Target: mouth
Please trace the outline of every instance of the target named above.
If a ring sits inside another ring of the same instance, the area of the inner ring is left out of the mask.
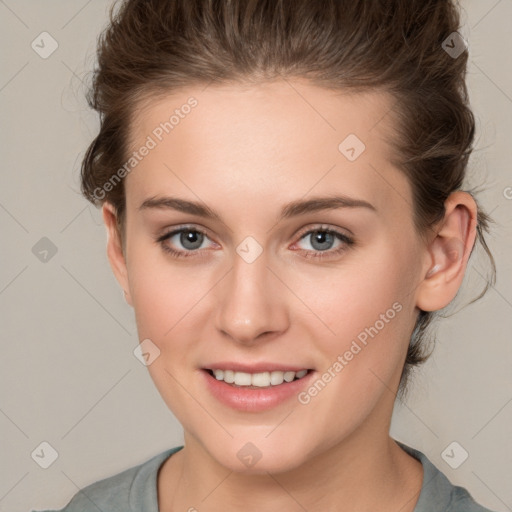
[[[309,386],[318,373],[313,369],[303,368],[299,366],[294,368],[270,363],[263,363],[250,365],[223,363],[212,363],[211,368],[201,368],[200,373],[203,377],[202,381],[206,389],[212,397],[225,406],[245,413],[250,412],[255,413],[267,411],[298,398],[299,393]],[[222,369],[216,366],[222,364]]]
[[[314,370],[308,369],[303,369],[296,371],[289,370],[287,371],[266,371],[253,373],[238,371],[227,369],[204,369],[210,376],[235,388],[258,389],[272,388],[303,379],[307,375]]]

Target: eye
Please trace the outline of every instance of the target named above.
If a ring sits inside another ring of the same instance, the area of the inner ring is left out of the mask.
[[[310,248],[299,248],[306,258],[324,258],[335,257],[348,249],[355,242],[352,238],[337,230],[325,226],[321,226],[314,229],[304,232],[300,236],[300,240],[295,245],[300,244],[301,241],[309,241]],[[160,244],[163,250],[177,258],[180,258],[203,255],[205,247],[203,245],[209,238],[205,232],[197,228],[189,226],[177,228],[158,237],[155,241]]]
[[[181,227],[165,234],[157,238],[156,240],[161,246],[163,250],[177,257],[186,257],[193,256],[197,253],[202,252],[198,249],[205,249],[202,246],[205,240],[208,239],[206,233],[196,228],[188,227]],[[183,249],[178,248],[181,246]],[[178,249],[175,249],[176,245]]]
[[[305,248],[301,248],[305,253],[305,258],[321,258],[332,257],[340,254],[354,244],[354,240],[350,237],[341,232],[331,228],[322,226],[315,229],[303,233],[297,245],[302,241],[307,241],[309,246]]]

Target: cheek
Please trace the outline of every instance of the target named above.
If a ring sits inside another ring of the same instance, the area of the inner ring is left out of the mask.
[[[167,260],[167,256],[160,251],[153,248],[146,250],[142,247],[131,251],[128,268],[130,286],[137,323],[140,335],[158,340],[164,340],[174,335],[175,331],[179,329],[182,319],[190,320],[193,316],[194,308],[199,302],[207,289],[210,280],[206,269],[192,266],[187,267]]]
[[[319,368],[319,378],[300,398],[300,403],[305,405],[312,428],[323,432],[327,443],[335,441],[342,431],[346,435],[367,417],[382,399],[390,400],[394,397],[390,392],[400,376],[408,342],[407,332],[411,325],[410,291],[403,279],[403,262],[399,261],[393,253],[381,250],[378,257],[369,257],[336,273],[332,271],[328,280],[316,280],[316,285],[322,285],[322,293],[310,294],[311,309],[330,327],[329,331],[314,317],[308,324],[316,350],[320,352],[322,364]],[[322,423],[326,415],[332,416],[332,411],[342,411],[343,415],[331,417],[337,428],[326,431]],[[313,322],[317,330],[313,329]]]
[[[312,335],[324,357],[323,361],[327,368],[341,355],[346,363],[343,372],[364,383],[364,379],[372,378],[371,369],[388,381],[396,371],[400,370],[408,342],[408,336],[413,320],[413,280],[406,270],[414,257],[405,248],[401,249],[382,242],[378,248],[359,253],[337,269],[318,271],[314,277],[295,279],[297,293],[317,315],[309,320]],[[317,334],[312,328],[314,322]]]
[[[196,316],[199,302],[209,287],[205,284],[208,280],[206,276],[196,272],[193,279],[189,276],[190,271],[179,265],[174,265],[166,261],[164,256],[156,255],[150,251],[139,249],[132,252],[129,266],[130,284],[139,340],[150,339],[160,351],[158,357],[146,368],[163,400],[182,424],[191,428],[189,423],[195,414],[200,414],[194,407],[194,403],[183,389],[190,378],[190,355],[199,336]]]

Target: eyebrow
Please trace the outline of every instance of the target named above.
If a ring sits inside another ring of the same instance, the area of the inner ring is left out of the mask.
[[[331,210],[343,208],[366,208],[376,213],[377,209],[373,205],[366,201],[342,195],[319,197],[306,200],[301,199],[290,202],[282,208],[279,219],[286,219],[308,213],[326,210]],[[161,197],[152,197],[147,199],[140,205],[139,210],[152,209],[169,209],[214,220],[222,221],[220,215],[203,203],[167,196]]]

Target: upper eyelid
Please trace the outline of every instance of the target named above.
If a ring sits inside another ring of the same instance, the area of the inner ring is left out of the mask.
[[[184,225],[181,225],[167,229],[162,230],[162,234],[157,236],[158,239],[163,239],[168,237],[179,233],[183,231],[196,231],[205,235],[209,237],[208,230],[202,227],[198,227],[195,225],[188,224]]]
[[[321,224],[323,225],[318,225],[313,227],[309,227],[302,229],[295,235],[301,238],[305,235],[309,234],[316,231],[324,231],[329,232],[343,236],[352,239],[352,235],[346,233],[340,228],[335,228],[327,225]]]

